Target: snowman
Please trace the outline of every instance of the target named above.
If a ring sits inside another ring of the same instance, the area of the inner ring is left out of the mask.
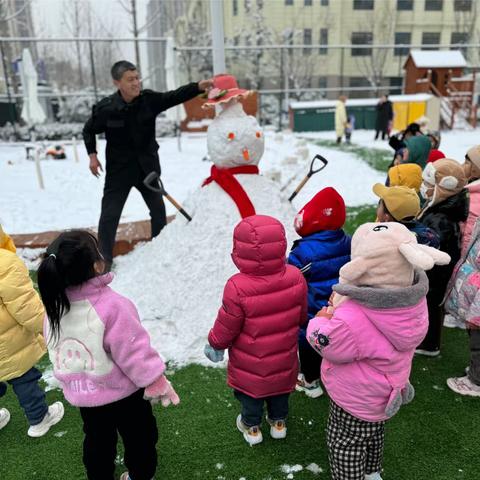
[[[206,106],[220,105],[221,111],[210,124],[207,135],[207,145],[209,156],[213,163],[210,175],[197,190],[192,193],[185,203],[185,208],[193,218],[189,223],[180,214],[163,229],[161,234],[150,242],[139,246],[130,254],[116,259],[116,276],[113,287],[137,303],[144,326],[149,330],[153,343],[167,359],[180,364],[193,362],[208,363],[203,354],[205,339],[218,311],[226,280],[237,271],[231,259],[233,229],[242,218],[256,214],[270,215],[283,222],[290,244],[296,236],[292,223],[296,213],[273,181],[259,174],[259,163],[264,151],[264,134],[255,118],[247,115],[238,99],[250,92],[238,88],[235,78],[229,75],[214,76],[214,87],[209,93]]]

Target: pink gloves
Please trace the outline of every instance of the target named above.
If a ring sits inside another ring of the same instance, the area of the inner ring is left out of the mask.
[[[163,407],[169,406],[170,404],[177,405],[180,403],[180,399],[178,395],[170,383],[164,375],[162,375],[152,384],[145,388],[144,399],[149,400],[152,404],[156,404],[160,401]]]

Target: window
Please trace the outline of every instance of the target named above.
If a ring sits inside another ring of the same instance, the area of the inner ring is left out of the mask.
[[[353,9],[356,10],[373,10],[374,8],[374,0],[353,0]]]
[[[264,1],[262,0],[256,0],[257,8],[259,9],[263,9],[264,3]]]
[[[368,89],[362,90],[354,90],[350,92],[351,96],[357,98],[364,98],[369,97],[369,92],[371,85],[367,78],[363,77],[349,77],[349,86],[353,88],[369,87]],[[357,127],[360,128],[360,126]]]
[[[233,15],[236,16],[238,15],[238,0],[232,0]]]
[[[409,32],[395,32],[395,45],[404,44],[410,44],[411,42],[411,33]],[[394,56],[401,56],[408,55],[409,51],[409,47],[399,47],[394,49]]]
[[[441,11],[443,8],[443,0],[425,0],[425,11]]]
[[[371,45],[373,42],[373,32],[352,32],[351,39],[351,45]],[[351,48],[351,56],[372,56],[372,49],[367,47],[362,47],[360,48]]]
[[[312,29],[304,29],[303,41],[304,45],[311,45],[312,43]],[[310,55],[311,53],[311,48],[304,48],[304,55]]]
[[[397,0],[397,10],[402,11],[406,11],[413,10],[413,0]]]
[[[468,33],[464,32],[452,32],[451,35],[451,39],[450,43],[453,44],[461,44],[468,43]]]
[[[450,43],[453,44],[464,44],[468,43],[469,39],[468,37],[468,33],[464,32],[452,32],[451,34],[451,38]],[[460,50],[465,56],[467,53],[467,48],[455,47],[449,47],[452,49]]]
[[[240,37],[239,35],[235,35],[233,41],[234,39],[234,46],[238,46],[240,43]]]
[[[327,77],[318,77],[318,88],[322,88],[323,89],[327,88]]]
[[[328,29],[321,28],[323,29],[320,30],[320,42],[318,42],[322,45],[328,45]],[[319,53],[320,55],[324,55],[328,54],[328,48],[321,48],[319,49]]]
[[[328,6],[329,4],[329,0],[321,0],[321,6]]]
[[[455,0],[454,5],[454,11],[471,11],[472,7],[472,0]]]
[[[304,6],[312,6],[312,0],[304,0]]]
[[[403,81],[403,77],[390,77],[389,79],[390,87],[394,87],[395,88],[390,88],[389,93],[392,94],[401,94],[402,92]]]
[[[294,0],[285,0],[285,5],[293,5]]]
[[[425,50],[435,50],[439,47],[433,47],[431,48],[425,46],[429,45],[436,45],[440,44],[440,32],[423,32],[422,35],[422,49]]]

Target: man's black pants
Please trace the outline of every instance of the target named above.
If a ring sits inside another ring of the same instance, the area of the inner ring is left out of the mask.
[[[158,432],[155,417],[153,416],[151,404],[143,399],[144,389],[141,389],[128,397],[113,403],[98,407],[81,407],[80,411],[83,421],[83,428],[85,435],[83,447],[83,460],[86,470],[88,480],[114,480],[115,462],[117,447],[117,431],[122,438],[125,451],[123,460],[132,480],[151,480],[154,476],[157,465],[157,458],[156,445],[158,438]]]
[[[149,209],[151,220],[151,234],[152,238],[156,237],[166,224],[166,213],[165,206],[162,195],[147,188],[143,183],[145,175],[142,171],[139,165],[133,164],[120,171],[111,174],[107,173],[102,201],[101,213],[98,230],[99,249],[106,261],[111,264],[113,257],[113,251],[117,229],[124,206],[132,187],[136,188],[140,193]]]

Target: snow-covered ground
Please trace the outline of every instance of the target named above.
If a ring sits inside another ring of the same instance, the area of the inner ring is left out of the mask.
[[[88,158],[82,145],[78,145],[79,163],[75,163],[71,146],[66,146],[67,160],[62,161],[46,160],[41,162],[46,190],[39,190],[34,163],[25,159],[25,148],[20,146],[0,144],[0,196],[1,202],[0,219],[6,231],[12,233],[29,233],[70,228],[96,226],[99,217],[104,178],[96,179],[88,171]],[[296,135],[289,133],[278,135],[273,132],[266,132],[266,147],[264,156],[260,164],[260,172],[277,180],[282,186],[291,181],[284,194],[289,194],[307,171],[311,157],[316,153],[322,153],[330,162],[327,168],[312,178],[294,202],[294,207],[299,208],[322,187],[330,185],[338,189],[350,206],[374,202],[371,185],[377,181],[381,181],[384,177],[351,154],[320,148],[312,144],[305,145]],[[178,151],[176,138],[159,138],[163,182],[168,192],[181,203],[208,176],[211,162],[201,160],[206,156],[206,134],[182,135],[182,152]],[[134,188],[127,201],[121,222],[148,219],[148,211],[139,193]],[[99,158],[104,161],[104,142],[101,142]],[[174,209],[167,201],[168,214],[176,213]],[[306,153],[306,157],[302,157],[301,152]]]
[[[182,140],[182,151],[178,152],[176,138],[159,139],[164,182],[167,190],[191,211],[195,221],[188,225],[181,217],[171,224],[154,242],[139,247],[129,255],[117,260],[117,277],[113,286],[131,298],[138,306],[142,320],[151,334],[153,343],[167,358],[181,364],[191,362],[208,363],[203,354],[203,344],[221,301],[221,294],[225,281],[235,270],[229,258],[232,226],[222,226],[221,206],[213,216],[208,214],[215,211],[206,190],[197,190],[208,175],[211,163],[201,160],[206,154],[206,135],[185,135]],[[34,163],[24,159],[23,147],[4,145],[0,147],[0,194],[3,208],[0,218],[7,232],[20,233],[96,225],[99,216],[103,182],[90,175],[86,153],[80,151],[80,163],[75,163],[71,149],[67,149],[68,161],[42,161],[46,187],[44,191],[39,190],[36,180]],[[266,148],[259,170],[278,184],[264,182],[266,191],[256,189],[258,196],[267,207],[286,223],[293,222],[294,213],[324,186],[334,186],[344,197],[347,205],[354,206],[376,201],[370,187],[376,182],[383,182],[385,175],[374,170],[353,154],[320,147],[305,139],[304,134],[266,132]],[[468,147],[478,142],[476,132],[450,132],[443,135],[442,148],[447,155],[461,159]],[[288,196],[307,172],[310,160],[318,152],[329,160],[328,166],[310,180],[294,202],[290,217],[286,203]],[[148,213],[139,194],[134,190],[128,200],[122,221],[148,218]],[[372,132],[355,131],[354,142],[369,148],[389,148],[386,143],[372,141]],[[330,132],[307,135],[311,139],[333,137]],[[188,241],[188,231],[195,232]],[[277,191],[287,184],[282,194]],[[29,252],[22,253],[29,260]],[[168,204],[169,213],[175,212]]]

